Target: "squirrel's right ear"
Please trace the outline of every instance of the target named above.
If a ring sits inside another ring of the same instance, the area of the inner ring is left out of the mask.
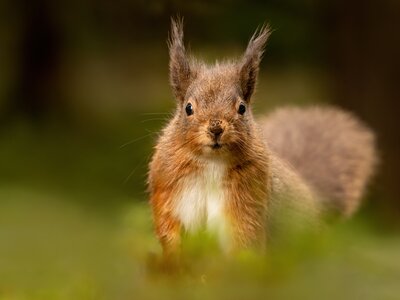
[[[240,62],[239,67],[239,77],[240,85],[242,89],[243,96],[245,101],[249,101],[254,91],[257,79],[260,64],[264,50],[265,45],[267,40],[270,35],[271,31],[268,25],[265,25],[261,27],[261,29],[256,31],[250,40],[244,55]]]
[[[170,60],[169,64],[170,78],[170,82],[175,96],[178,100],[183,101],[187,90],[193,78],[193,72],[191,68],[189,60],[187,57],[185,48],[183,40],[183,19],[179,18],[176,19],[172,18],[171,21],[171,28],[170,35],[168,41],[169,52]]]

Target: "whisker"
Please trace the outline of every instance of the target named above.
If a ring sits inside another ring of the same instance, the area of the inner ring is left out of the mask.
[[[140,137],[134,139],[125,143],[118,148],[121,149],[127,146],[136,142],[144,139],[156,133],[152,132],[150,132],[150,133]]]
[[[196,139],[201,136],[201,133],[198,133],[192,137],[184,142],[185,143],[181,144],[179,149],[181,149],[188,144],[192,142]]]
[[[149,160],[150,156],[146,156],[148,157],[144,157],[135,167],[125,179],[123,182],[123,184],[129,183],[128,182],[133,175],[140,166],[147,160]]]
[[[166,118],[152,118],[144,120],[143,120],[139,123],[143,123],[151,121],[165,121],[168,119]]]
[[[139,166],[139,163],[131,172],[126,178],[123,182],[123,184],[126,184],[133,175]]]
[[[159,112],[161,113],[154,112],[156,113],[143,113],[140,115],[172,115],[172,113],[163,113]]]

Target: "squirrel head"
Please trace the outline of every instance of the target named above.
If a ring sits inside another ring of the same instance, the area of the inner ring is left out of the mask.
[[[243,56],[236,61],[220,63],[209,66],[188,56],[185,49],[183,38],[183,25],[181,19],[172,19],[170,36],[168,41],[170,60],[169,66],[170,72],[170,83],[177,102],[176,121],[178,125],[179,133],[187,146],[204,154],[214,155],[224,153],[228,153],[245,148],[250,141],[254,125],[250,104],[256,83],[260,64],[264,50],[265,44],[270,34],[269,26],[262,26],[260,30],[256,31],[250,40]]]

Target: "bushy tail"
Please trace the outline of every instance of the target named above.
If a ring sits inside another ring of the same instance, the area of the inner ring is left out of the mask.
[[[324,206],[332,212],[337,212],[345,216],[351,215],[358,207],[367,184],[374,171],[377,159],[374,133],[351,114],[335,108],[325,107],[317,107],[303,108],[289,107],[276,110],[262,122],[262,128],[269,148],[282,159],[289,163],[310,186],[325,205]]]

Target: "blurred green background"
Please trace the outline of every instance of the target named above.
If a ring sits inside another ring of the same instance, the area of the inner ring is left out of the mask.
[[[315,0],[231,1],[134,0],[100,1],[2,0],[0,4],[0,299],[104,299],[215,298],[240,299],[244,298],[365,299],[400,299],[400,201],[399,114],[398,81],[400,77],[400,2],[394,0],[374,1]],[[330,103],[353,111],[377,132],[381,163],[362,210],[350,221],[333,226],[318,239],[291,241],[262,258],[250,256],[227,262],[215,255],[206,255],[192,263],[192,272],[178,280],[171,280],[152,271],[152,255],[161,252],[153,234],[145,184],[147,167],[157,133],[172,113],[175,104],[168,83],[168,53],[166,43],[170,17],[179,13],[184,16],[186,40],[195,55],[211,63],[217,59],[239,56],[257,26],[267,21],[273,29],[262,65],[254,110],[259,115],[281,105]]]

